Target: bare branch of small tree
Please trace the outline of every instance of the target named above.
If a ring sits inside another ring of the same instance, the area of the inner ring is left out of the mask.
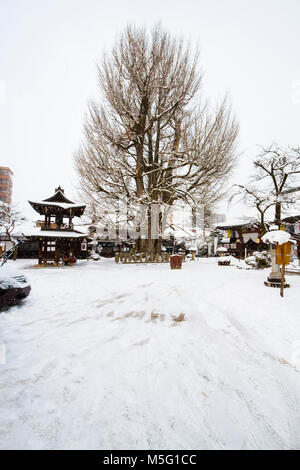
[[[284,149],[275,144],[273,144],[266,148],[262,148],[262,150],[254,162],[257,172],[254,181],[259,182],[263,181],[266,183],[266,187],[276,196],[277,200],[275,204],[275,222],[280,225],[281,219],[281,213],[282,203],[288,202],[284,195],[294,193],[296,189],[292,186],[300,182],[300,147],[289,147]]]
[[[0,201],[0,228],[1,232],[5,234],[10,242],[15,243],[15,240],[12,234],[16,227],[25,221],[26,219],[19,211],[15,206],[4,203]]]

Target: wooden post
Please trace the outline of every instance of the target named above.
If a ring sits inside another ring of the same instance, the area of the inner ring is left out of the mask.
[[[14,261],[16,261],[17,257],[18,247],[17,245],[14,249],[13,258]]]
[[[41,240],[39,240],[39,247],[38,262],[40,264],[42,264],[43,260],[42,261],[43,255],[43,241]]]
[[[140,263],[142,263],[143,259],[143,253],[140,253],[139,258]]]
[[[115,253],[115,262],[118,263],[119,263],[119,259],[120,257],[119,253]]]
[[[60,256],[59,248],[56,247],[56,249],[54,259],[54,266],[58,266],[59,264],[59,254]]]
[[[281,285],[280,294],[282,298],[284,296],[284,292],[285,276],[285,265],[283,262],[282,266],[281,281]]]

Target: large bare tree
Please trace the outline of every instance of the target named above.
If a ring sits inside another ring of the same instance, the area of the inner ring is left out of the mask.
[[[226,98],[213,109],[204,100],[201,94],[201,74],[199,70],[199,55],[197,51],[192,53],[189,45],[180,38],[174,37],[157,25],[149,34],[144,28],[128,26],[120,35],[110,54],[104,56],[102,63],[98,67],[98,81],[101,94],[99,100],[90,103],[84,126],[85,138],[76,156],[76,165],[80,178],[81,189],[95,221],[111,211],[111,207],[126,196],[132,210],[141,203],[147,206],[148,238],[145,242],[148,252],[160,251],[160,241],[151,239],[151,205],[169,206],[180,200],[190,205],[211,204],[220,197],[223,185],[234,164],[238,127]],[[140,239],[139,248],[143,247]]]

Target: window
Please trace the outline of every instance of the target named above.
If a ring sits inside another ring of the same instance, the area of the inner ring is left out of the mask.
[[[55,250],[56,245],[56,241],[47,241],[47,251],[50,252],[54,252]]]

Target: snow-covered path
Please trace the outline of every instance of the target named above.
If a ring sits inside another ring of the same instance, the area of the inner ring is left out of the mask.
[[[8,362],[0,367],[0,448],[45,449],[102,449],[230,449],[273,449],[300,448],[300,352],[294,349],[300,339],[300,277],[289,277],[292,287],[281,300],[278,290],[267,288],[262,284],[267,271],[247,271],[229,267],[218,267],[215,260],[203,260],[185,263],[181,271],[171,271],[168,265],[116,265],[111,259],[98,262],[81,262],[71,268],[27,269],[26,274],[32,283],[32,293],[21,307],[15,307],[0,315],[0,340],[5,342]],[[172,317],[184,312],[186,321],[175,323]],[[18,260],[14,265],[22,268],[31,262]]]

